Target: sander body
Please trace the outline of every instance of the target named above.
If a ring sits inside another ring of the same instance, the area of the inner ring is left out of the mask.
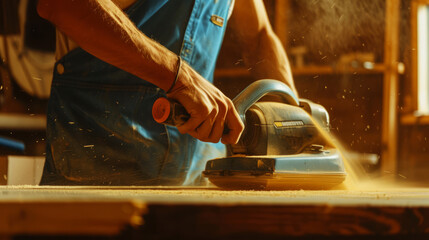
[[[237,144],[227,146],[228,152],[227,157],[209,160],[202,175],[207,178],[214,184],[222,188],[236,189],[328,189],[340,184],[344,181],[347,175],[345,170],[341,153],[330,142],[328,133],[330,128],[329,121],[329,115],[323,106],[304,99],[298,99],[290,88],[280,81],[265,79],[251,84],[233,99],[234,105],[245,126],[244,132]],[[173,109],[177,119],[186,119],[184,110],[179,111],[177,105]],[[258,101],[265,96],[275,96],[276,101]]]

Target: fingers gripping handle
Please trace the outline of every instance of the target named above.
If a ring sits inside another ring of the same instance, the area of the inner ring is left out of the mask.
[[[280,81],[268,79],[262,79],[264,80],[259,80],[252,83],[233,99],[234,105],[243,123],[245,123],[245,114],[248,109],[261,98],[267,94],[280,96],[284,99],[285,103],[295,106],[299,106],[299,100],[288,86]],[[181,104],[173,100],[162,97],[155,101],[152,110],[152,116],[156,122],[174,126],[179,126],[186,122],[190,117],[189,113],[186,110]],[[228,134],[229,130],[226,125],[224,130],[224,134]]]
[[[152,116],[156,122],[168,125],[175,126],[179,126],[183,124],[190,118],[190,114],[186,111],[185,107],[176,101],[163,97],[159,97],[155,102],[152,109]],[[228,134],[229,130],[226,125],[222,134]]]

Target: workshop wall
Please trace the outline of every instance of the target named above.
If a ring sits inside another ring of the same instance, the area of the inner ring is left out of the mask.
[[[380,156],[383,147],[381,143],[383,84],[383,75],[385,70],[383,66],[384,46],[385,16],[386,7],[385,0],[373,0],[351,1],[329,0],[322,1],[310,0],[289,0],[287,11],[279,13],[286,15],[287,22],[279,26],[286,28],[287,36],[278,36],[286,40],[285,45],[292,67],[296,86],[301,98],[307,98],[324,106],[331,115],[331,131],[349,151],[360,152],[363,159],[367,156]],[[429,129],[424,125],[400,125],[398,141],[398,177],[416,180],[428,178],[429,164],[427,157]],[[254,81],[244,68],[242,56],[231,46],[225,43],[218,62],[218,76],[215,83],[233,97],[251,81]],[[405,113],[405,97],[409,97],[411,84],[410,75],[410,0],[403,0],[401,4],[399,61],[405,63],[405,72],[400,77],[400,86],[398,110],[401,115]],[[272,0],[265,0],[267,11],[274,29],[278,29],[276,18],[278,1]],[[370,170],[379,168],[379,164],[367,165]],[[236,73],[230,69],[237,69]]]

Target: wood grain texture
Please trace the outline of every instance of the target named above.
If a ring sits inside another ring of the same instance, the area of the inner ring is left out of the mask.
[[[399,42],[399,30],[400,8],[401,4],[400,0],[386,0],[386,12],[385,21],[386,25],[385,30],[384,59],[384,63],[386,67],[386,71],[384,75],[383,84],[383,97],[382,128],[382,141],[381,164],[381,172],[386,172],[397,173],[397,148],[398,126],[397,113],[398,115],[398,89],[399,85],[398,68]]]
[[[259,205],[247,206],[190,206],[186,205],[176,206],[155,205],[149,207],[149,215],[145,217],[146,224],[145,228],[148,233],[169,237],[179,235],[195,238],[207,236],[217,236],[219,239],[245,233],[249,235],[280,236],[359,236],[425,234],[429,234],[429,208],[371,207],[350,207],[325,205],[321,206],[304,206],[300,205],[280,206],[263,206]]]
[[[429,189],[389,188],[379,185],[367,190],[295,191],[227,191],[214,188],[162,187],[34,187],[23,186],[17,187],[0,186],[0,233],[33,234],[97,234],[102,235],[120,233],[120,226],[129,225],[136,222],[129,219],[142,217],[144,224],[138,228],[128,228],[137,239],[258,239],[296,237],[302,238],[312,237],[329,238],[358,237],[379,239],[381,235],[388,238],[410,236],[414,239],[429,239]],[[148,206],[145,212],[142,206]]]
[[[66,201],[37,201],[0,201],[0,235],[30,234],[67,235],[73,235],[77,234],[84,235],[112,235],[119,234],[126,226],[133,225],[138,225],[142,223],[141,217],[145,209],[143,204],[130,201],[101,201],[97,200],[91,201]]]

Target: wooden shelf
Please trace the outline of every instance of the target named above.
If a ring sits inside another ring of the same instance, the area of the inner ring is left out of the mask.
[[[0,113],[0,130],[45,130],[46,128],[46,116],[44,115],[27,114],[9,113]]]
[[[309,65],[302,67],[292,67],[292,72],[294,76],[307,75],[317,75],[340,74],[383,74],[386,70],[385,64],[378,63],[368,68],[360,67],[358,68],[342,66],[338,66],[336,67],[328,65]],[[241,77],[250,76],[249,70],[242,68],[219,68],[221,69],[216,69],[215,74],[215,78],[230,77]]]
[[[292,67],[292,71],[293,75],[315,75],[338,74],[375,74],[380,73],[380,74],[384,73],[386,69],[384,65],[382,64],[375,64],[369,68],[365,68],[361,67],[357,68],[345,66],[337,67],[326,65],[327,66],[319,65],[310,65],[302,67]]]
[[[401,124],[406,125],[429,125],[429,115],[421,115],[409,114],[405,114],[400,117],[400,120]]]
[[[0,209],[2,213],[0,217],[0,239],[8,239],[15,235],[48,235],[57,236],[56,239],[62,239],[58,236],[80,235],[97,236],[107,236],[118,235],[127,228],[135,228],[143,224],[142,215],[147,211],[145,203],[131,200],[111,199],[105,200],[101,198],[97,199],[51,199],[37,200],[32,199],[18,200],[4,200],[0,202]]]

